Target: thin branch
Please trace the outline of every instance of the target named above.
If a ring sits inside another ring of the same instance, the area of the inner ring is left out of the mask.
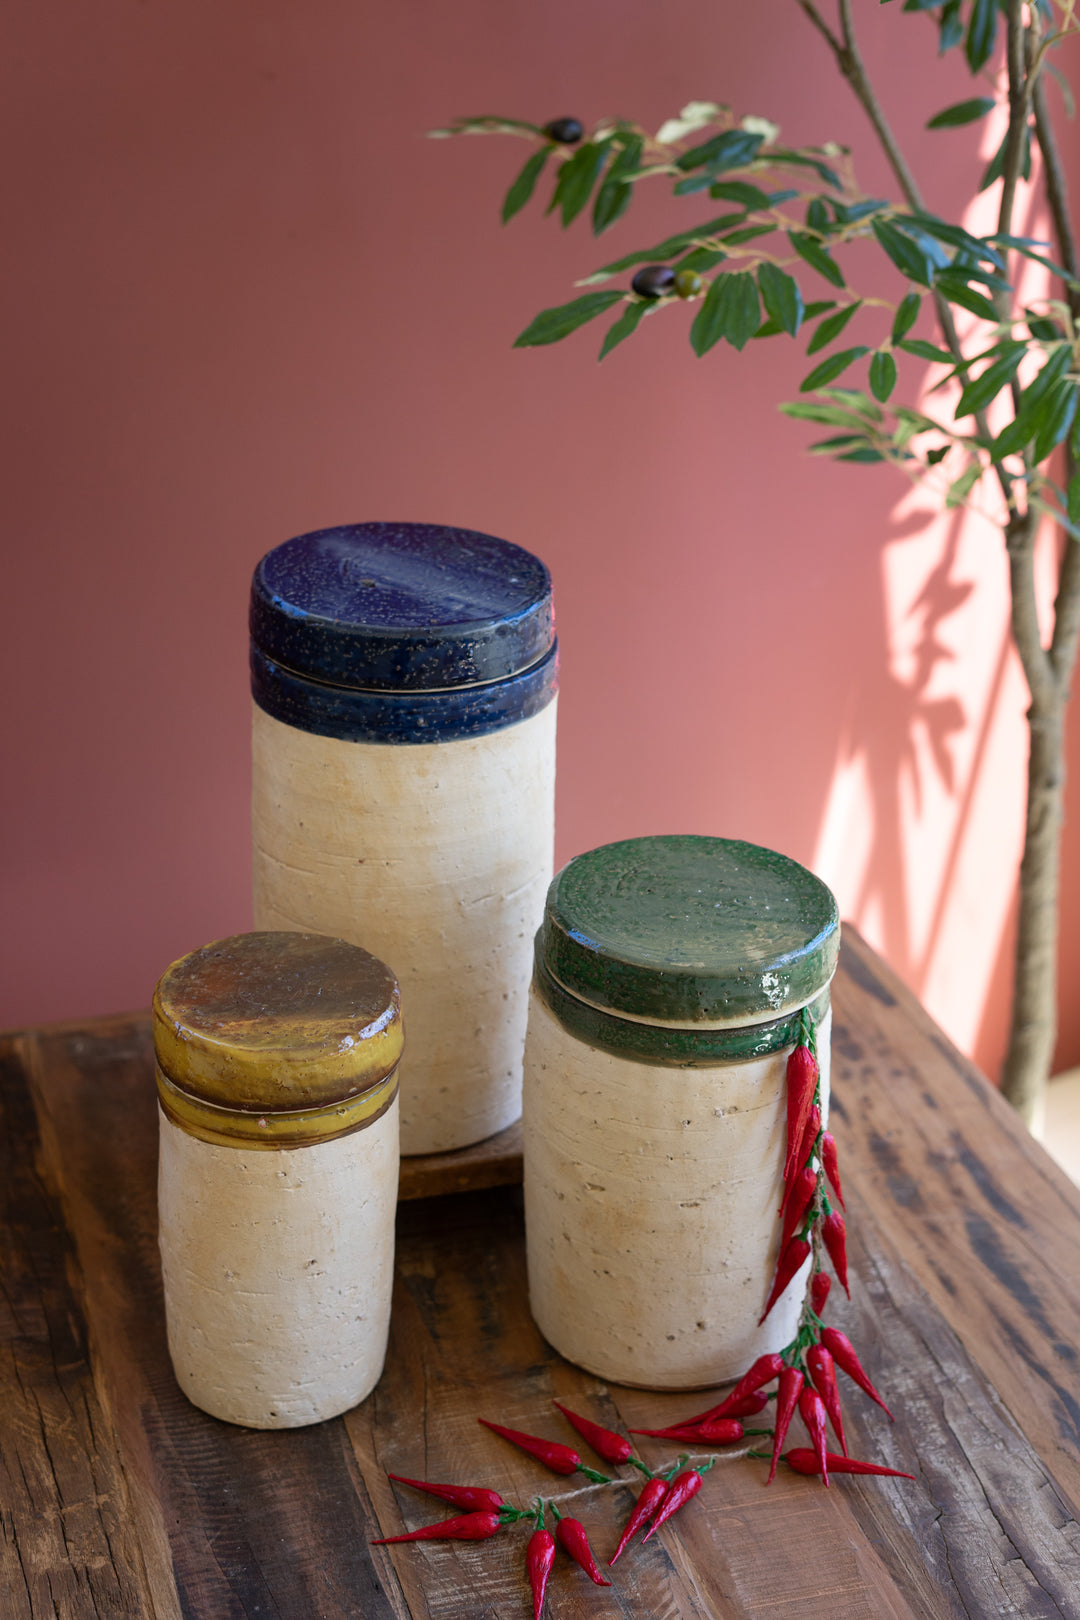
[[[1016,191],[1023,160],[1025,130],[1028,118],[1030,81],[1025,71],[1025,31],[1022,12],[1024,0],[1008,0],[1007,49],[1009,120],[1002,174],[1003,184],[999,205],[998,234],[1009,234]]]
[[[823,35],[835,53],[839,54],[843,48],[841,42],[833,33],[810,0],[797,0],[798,4],[814,25]]]
[[[836,54],[841,71],[848,80],[869,117],[909,205],[914,211],[924,212],[924,205],[916,180],[890,128],[871,84],[855,38],[851,0],[839,0],[839,5],[843,42]]]
[[[1040,75],[1034,84],[1032,97],[1037,141],[1043,158],[1046,194],[1054,225],[1059,261],[1074,279],[1078,273],[1077,251],[1068,202],[1066,179],[1049,112],[1044,78]],[[1066,288],[1066,296],[1074,316],[1080,315],[1080,288]]]

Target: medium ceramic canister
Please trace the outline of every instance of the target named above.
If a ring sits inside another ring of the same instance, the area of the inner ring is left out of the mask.
[[[823,883],[794,861],[755,845],[704,836],[639,838],[602,847],[573,860],[553,879],[538,940],[525,1061],[525,1203],[530,1301],[541,1333],[569,1360],[610,1381],[659,1389],[705,1388],[742,1374],[758,1355],[780,1349],[793,1338],[809,1272],[800,1273],[759,1327],[778,1256],[786,1131],[786,1061],[798,1039],[803,1008],[815,1023],[824,1113],[829,1102],[829,990],[840,941],[836,901]]]
[[[428,525],[369,523],[301,535],[267,554],[255,570],[251,607],[253,718],[253,855],[255,924],[262,928],[312,930],[363,942],[395,969],[409,1015],[409,1047],[401,1068],[401,1142],[403,1154],[437,1153],[481,1141],[518,1119],[532,945],[552,871],[557,664],[550,577],[542,562],[516,545],[472,531]]]
[[[357,946],[320,936],[264,932],[220,940],[173,963],[156,986],[153,1015],[160,1117],[159,1232],[169,1349],[179,1384],[191,1401],[217,1418],[256,1428],[293,1428],[338,1415],[366,1397],[381,1375],[389,1328],[399,1156],[396,1070],[403,1042],[398,986],[387,966]]]

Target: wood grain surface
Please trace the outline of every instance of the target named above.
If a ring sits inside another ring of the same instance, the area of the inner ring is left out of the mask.
[[[120,1017],[0,1040],[0,1278],[0,1618],[10,1620],[124,1617],[187,1620],[528,1616],[521,1528],[484,1543],[369,1548],[370,1538],[441,1518],[440,1504],[387,1480],[385,1471],[492,1486],[520,1505],[541,1493],[568,1501],[606,1559],[638,1488],[633,1479],[603,1488],[558,1478],[475,1423],[480,1416],[573,1442],[552,1397],[613,1426],[653,1427],[700,1408],[703,1399],[610,1388],[563,1362],[540,1337],[527,1312],[519,1189],[506,1186],[401,1204],[393,1326],[386,1371],[373,1397],[342,1419],[305,1429],[267,1433],[230,1428],[193,1409],[175,1387],[165,1348],[155,1230],[155,1101],[145,1020]],[[549,1591],[547,1616],[864,1620],[913,1616],[1080,1616],[1080,1195],[867,948],[849,930],[835,987],[834,1116],[850,1216],[854,1298],[831,1309],[892,1406],[896,1424],[850,1385],[843,1392],[851,1451],[915,1473],[916,1481],[838,1478],[830,1490],[784,1471],[767,1491],[761,1463],[728,1454],[708,1473],[700,1496],[650,1542],[625,1554],[602,1591],[560,1554]],[[643,1439],[647,1461],[673,1460],[676,1447]]]

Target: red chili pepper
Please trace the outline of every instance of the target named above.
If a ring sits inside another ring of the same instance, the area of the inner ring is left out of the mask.
[[[847,1336],[835,1328],[825,1328],[821,1335],[821,1341],[831,1353],[836,1364],[878,1404],[885,1410],[891,1421],[895,1421],[885,1402],[875,1388],[862,1367],[854,1348]]]
[[[634,1434],[675,1440],[708,1442],[716,1444],[729,1444],[743,1438],[744,1431],[742,1423],[732,1418],[716,1418],[697,1424],[681,1424],[655,1430],[630,1430]]]
[[[792,1238],[782,1252],[773,1284],[764,1310],[759,1320],[759,1325],[764,1322],[776,1302],[805,1262],[811,1252],[811,1244],[802,1238]]]
[[[779,1457],[805,1380],[801,1370],[786,1366],[779,1379],[772,1457],[767,1483],[771,1483],[774,1478]]]
[[[580,1470],[597,1481],[608,1482],[607,1476],[601,1475],[583,1465],[578,1454],[570,1447],[493,1423],[479,1417],[478,1422],[516,1445],[557,1473],[566,1476]]]
[[[838,1168],[837,1151],[834,1137],[829,1132],[825,1132],[822,1137],[821,1148],[821,1161],[826,1174],[842,1207],[846,1209]]]
[[[552,1402],[599,1456],[613,1464],[624,1464],[632,1454],[632,1447],[629,1441],[622,1436],[575,1413],[556,1401]]]
[[[610,1567],[620,1556],[638,1530],[650,1520],[668,1491],[668,1481],[660,1477],[654,1477],[648,1481],[638,1498],[614,1552],[608,1562]]]
[[[716,1406],[694,1417],[683,1420],[684,1426],[697,1425],[721,1416],[741,1416],[745,1414],[735,1410],[738,1403],[778,1377],[785,1365],[783,1357],[777,1353],[770,1353],[757,1358],[748,1371],[737,1382],[724,1400]]]
[[[697,1428],[723,1418],[740,1418],[757,1415],[768,1405],[769,1397],[766,1393],[756,1392],[734,1401],[730,1398],[718,1407],[694,1417],[683,1420],[682,1426]]]
[[[736,1383],[722,1405],[726,1407],[731,1403],[758,1390],[778,1377],[785,1365],[783,1358],[779,1353],[769,1353],[758,1357],[748,1370]],[[712,1415],[721,1415],[718,1407]]]
[[[425,1526],[408,1533],[374,1540],[371,1544],[380,1545],[404,1542],[445,1539],[476,1540],[486,1539],[496,1534],[503,1522],[497,1513],[486,1511],[468,1513]]]
[[[821,1130],[822,1117],[820,1108],[816,1104],[811,1108],[791,1173],[791,1178],[787,1183],[781,1207],[781,1214],[789,1202],[799,1171],[810,1164],[814,1145]]]
[[[848,1452],[844,1432],[839,1393],[837,1385],[833,1358],[829,1350],[822,1344],[815,1344],[806,1353],[806,1363],[811,1379],[826,1409],[831,1424],[845,1456]]]
[[[813,1274],[810,1285],[810,1298],[812,1310],[820,1317],[824,1310],[831,1288],[831,1278],[823,1271],[818,1271]]]
[[[556,1538],[561,1546],[588,1575],[596,1585],[606,1587],[612,1585],[603,1575],[596,1562],[590,1546],[584,1525],[577,1518],[559,1516],[556,1528]],[[553,1508],[557,1515],[559,1509]]]
[[[804,1165],[808,1163],[813,1152],[822,1128],[822,1116],[820,1107],[815,1103],[811,1108],[799,1150],[799,1164]]]
[[[836,1211],[830,1211],[821,1224],[821,1236],[839,1280],[850,1298],[847,1274],[846,1233],[843,1217]]]
[[[856,1459],[828,1452],[826,1456],[828,1468],[835,1473],[840,1473],[890,1476],[914,1479],[912,1474]],[[796,1448],[785,1454],[784,1459],[795,1471],[805,1475],[814,1475],[821,1472],[820,1462],[815,1452],[808,1448]]]
[[[672,1481],[653,1522],[643,1539],[643,1543],[651,1538],[663,1524],[701,1489],[702,1481],[700,1473],[696,1470],[687,1470],[678,1474]]]
[[[784,1181],[789,1182],[798,1164],[798,1152],[813,1102],[819,1074],[817,1061],[806,1045],[797,1045],[788,1058],[786,1072],[787,1094],[787,1150],[784,1169]]]
[[[809,1166],[805,1166],[795,1177],[791,1185],[791,1195],[788,1202],[781,1235],[781,1252],[785,1249],[788,1243],[802,1225],[817,1190],[818,1180],[817,1172]]]
[[[484,1488],[457,1486],[413,1479],[389,1473],[387,1478],[407,1485],[469,1511],[497,1511],[503,1504],[503,1498],[496,1491]]]
[[[827,1457],[826,1409],[820,1397],[813,1388],[805,1385],[799,1397],[799,1409],[800,1415],[810,1435],[819,1462],[825,1485],[829,1485]]]
[[[697,1427],[723,1417],[740,1418],[757,1415],[768,1405],[769,1396],[758,1391],[735,1398],[733,1394],[717,1406],[699,1414],[682,1420],[682,1427]]]
[[[556,1555],[555,1537],[544,1527],[544,1512],[541,1500],[536,1529],[530,1538],[526,1550],[526,1569],[533,1598],[533,1620],[539,1620],[543,1606],[549,1577]]]

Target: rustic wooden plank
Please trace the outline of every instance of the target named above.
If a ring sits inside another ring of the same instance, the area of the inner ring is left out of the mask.
[[[398,1195],[401,1202],[453,1193],[517,1184],[522,1181],[522,1128],[519,1120],[500,1133],[468,1148],[436,1155],[410,1156],[402,1159]]]
[[[1019,1429],[1041,1455],[1068,1500],[1080,1503],[1080,1267],[1076,1262],[1080,1193],[1030,1135],[998,1093],[952,1045],[904,987],[852,930],[847,930],[836,984],[833,1053],[836,1101],[833,1118],[845,1180],[857,1203],[856,1226],[875,1225],[875,1249],[916,1275],[941,1315],[997,1391]]]
[[[33,1110],[13,1041],[0,1042],[0,1378],[0,1614],[7,1620],[29,1620],[60,1615],[66,1620],[138,1620],[155,1612],[132,1515],[132,1505],[108,1414],[94,1385],[77,1263],[55,1186],[43,1161]]]
[[[24,1043],[24,1061],[33,1083],[45,1154],[55,1166],[85,1283],[86,1307],[99,1375],[108,1394],[133,1495],[144,1507],[142,1543],[159,1549],[169,1561],[175,1612],[189,1620],[231,1620],[258,1614],[288,1620],[407,1620],[401,1591],[378,1576],[366,1549],[377,1523],[339,1419],[305,1429],[269,1433],[240,1429],[208,1417],[185,1400],[174,1380],[167,1354],[156,1240],[156,1104],[144,1022],[137,1019],[91,1030],[50,1033]]]
[[[437,1204],[409,1203],[399,1210],[397,1279],[387,1369],[373,1397],[345,1419],[357,1460],[388,1534],[442,1517],[438,1503],[386,1480],[386,1472],[492,1486],[517,1505],[528,1506],[540,1492],[582,1518],[603,1557],[612,1550],[639,1486],[598,1487],[560,1478],[477,1424],[478,1416],[572,1442],[574,1435],[551,1405],[553,1395],[586,1411],[595,1381],[563,1361],[542,1339],[527,1313],[520,1191],[513,1189],[466,1195]],[[529,1528],[518,1526],[483,1544],[384,1548],[401,1581],[413,1616],[502,1620],[528,1611],[523,1559]],[[615,1567],[611,1590],[597,1588],[561,1554],[549,1590],[550,1615],[601,1620],[643,1615],[701,1620],[711,1612],[662,1546],[651,1545]],[[618,1421],[608,1402],[607,1420]]]

